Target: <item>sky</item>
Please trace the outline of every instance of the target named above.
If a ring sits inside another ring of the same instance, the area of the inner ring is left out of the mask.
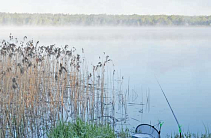
[[[57,13],[80,14],[124,14],[128,15],[129,14],[152,15],[158,15],[162,14],[169,15],[211,15],[211,0],[1,0],[0,8],[0,12],[21,13]]]

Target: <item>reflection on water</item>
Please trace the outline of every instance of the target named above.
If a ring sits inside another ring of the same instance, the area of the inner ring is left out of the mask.
[[[122,89],[128,89],[128,81],[130,88],[134,95],[135,99],[135,103],[139,103],[140,105],[131,106],[128,109],[129,117],[129,127],[132,128],[141,123],[157,124],[159,120],[165,121],[162,130],[162,135],[166,135],[166,133],[179,132],[175,121],[154,77],[155,74],[158,78],[174,110],[176,115],[182,126],[182,130],[196,132],[204,132],[203,122],[209,128],[211,121],[209,117],[211,113],[209,109],[211,102],[209,102],[211,95],[211,87],[210,83],[211,77],[211,45],[211,28],[203,28],[199,27],[195,28],[126,28],[87,28],[83,27],[79,28],[12,28],[0,28],[0,39],[8,39],[9,34],[11,33],[20,39],[26,35],[35,40],[40,40],[41,45],[51,44],[62,45],[68,44],[79,49],[84,47],[86,59],[90,59],[88,64],[96,64],[100,56],[104,51],[112,58],[115,69],[120,74],[124,76],[125,84]],[[140,104],[144,98],[146,100],[150,93],[150,110],[144,106]]]

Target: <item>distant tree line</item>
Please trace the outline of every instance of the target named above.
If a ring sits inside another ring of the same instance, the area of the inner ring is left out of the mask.
[[[189,16],[169,15],[171,16],[165,15],[135,15],[137,14],[131,15],[117,15],[95,14],[91,15],[77,14],[73,15],[69,14],[39,14],[17,13],[0,13],[0,25],[16,25],[20,26],[25,25],[46,26],[50,25],[51,26],[69,26],[74,25],[89,26],[211,26],[211,16]]]

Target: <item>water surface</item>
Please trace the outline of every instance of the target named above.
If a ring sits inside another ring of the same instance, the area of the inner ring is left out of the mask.
[[[20,40],[26,35],[30,39],[39,40],[41,45],[45,45],[54,44],[63,46],[67,44],[78,49],[84,49],[89,64],[95,64],[99,60],[99,56],[102,56],[104,52],[112,58],[115,70],[117,70],[119,75],[124,76],[125,85],[123,87],[126,91],[128,82],[131,90],[131,99],[138,103],[146,103],[146,99],[150,96],[149,106],[128,106],[128,112],[129,116],[128,127],[132,129],[140,123],[158,124],[158,120],[162,120],[164,123],[162,130],[162,136],[179,131],[177,125],[156,81],[154,76],[156,75],[159,80],[182,127],[182,130],[191,132],[200,133],[205,131],[204,125],[210,128],[211,122],[210,116],[211,112],[210,108],[211,104],[210,100],[211,96],[211,28],[205,27],[186,28],[154,27],[133,28],[131,27],[126,28],[120,27],[87,27],[55,28],[49,27],[45,28],[37,27],[33,28],[27,27],[18,28],[14,27],[0,27],[0,40],[5,39],[9,40],[9,34],[11,33]],[[143,114],[139,111],[143,109]]]

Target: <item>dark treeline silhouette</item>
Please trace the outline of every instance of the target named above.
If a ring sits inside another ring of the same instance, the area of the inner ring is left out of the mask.
[[[211,26],[211,16],[190,16],[170,15],[135,15],[137,14],[131,15],[117,15],[95,14],[88,15],[82,14],[77,14],[73,15],[69,14],[38,14],[18,13],[0,13],[0,25],[16,25],[20,26],[24,25],[47,26],[47,25],[54,26],[69,26],[73,25],[90,26]]]

